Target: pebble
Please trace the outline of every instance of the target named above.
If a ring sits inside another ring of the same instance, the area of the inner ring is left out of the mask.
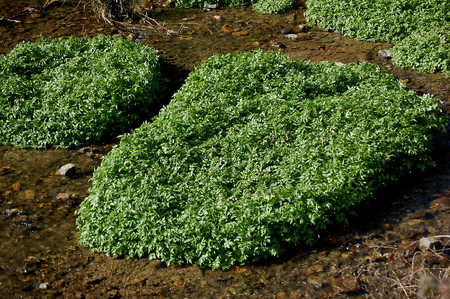
[[[316,273],[324,272],[324,267],[322,265],[316,264],[318,265],[314,265],[309,267],[305,270],[305,274],[310,275]]]
[[[421,275],[418,281],[418,290],[417,295],[418,293],[419,298],[429,297],[429,296],[434,294],[436,289],[438,285],[438,283],[437,279],[433,276],[429,274],[425,274]],[[441,297],[444,298],[446,297]]]
[[[58,193],[56,197],[57,200],[67,201],[68,200],[74,200],[78,198],[78,195],[73,193],[60,192],[62,193]]]
[[[35,190],[27,189],[29,190],[25,190],[22,194],[23,199],[28,200],[32,200],[34,199],[36,195],[36,191]]]
[[[438,211],[445,211],[450,209],[450,198],[448,197],[441,197],[434,200],[430,203],[430,209]]]
[[[21,184],[18,182],[13,184],[12,183],[11,188],[12,190],[17,191],[21,189]]]
[[[286,46],[281,43],[280,43],[276,41],[270,41],[269,44],[271,47],[276,48],[286,48]]]
[[[342,276],[335,279],[334,280],[332,284],[333,290],[334,290],[336,294],[345,293],[350,293],[357,292],[361,289],[361,285],[359,280],[357,277],[353,276],[345,275],[347,276]]]
[[[0,167],[0,175],[6,175],[11,173],[12,172],[12,168],[10,167]]]
[[[285,28],[287,29],[281,29],[281,34],[285,34],[284,35],[293,33],[293,30],[289,28]]]
[[[392,57],[391,55],[391,53],[392,55],[391,50],[387,49],[383,49],[378,51],[378,56],[381,58],[387,59]]]
[[[298,41],[302,38],[299,35],[295,34],[286,34],[285,36],[289,39],[293,41]]]
[[[323,285],[323,279],[320,277],[315,275],[312,275],[308,276],[306,281],[310,284],[315,286],[320,287]]]
[[[16,208],[12,208],[14,209],[7,209],[2,212],[2,216],[9,219],[10,218],[14,218],[12,217],[18,216],[22,214],[22,211]]]
[[[303,32],[307,32],[309,29],[309,27],[305,25],[299,24],[301,25],[296,26],[295,31],[299,33]]]
[[[165,263],[160,260],[154,259],[156,260],[152,260],[149,262],[149,266],[152,268],[161,268],[164,264]]]
[[[424,237],[419,240],[419,247],[423,249],[435,250],[436,249],[441,245],[439,240],[435,238],[431,237],[428,238]]]
[[[71,177],[75,175],[76,173],[76,167],[75,165],[70,163],[71,164],[67,164],[61,167],[57,172],[59,175],[64,176]]]

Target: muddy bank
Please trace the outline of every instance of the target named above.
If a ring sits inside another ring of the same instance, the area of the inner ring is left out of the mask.
[[[162,262],[143,259],[127,260],[95,253],[77,246],[77,233],[75,225],[75,210],[87,194],[93,169],[99,165],[102,156],[112,148],[110,144],[67,150],[28,150],[7,146],[0,146],[0,288],[0,297],[5,298],[211,298],[338,298],[342,297],[381,298],[416,297],[418,293],[432,290],[430,297],[448,292],[450,265],[450,149],[447,143],[436,152],[437,167],[422,174],[413,174],[377,195],[348,226],[338,228],[324,235],[316,248],[286,248],[282,257],[254,265],[237,266],[227,271],[218,271],[191,265],[167,265]],[[377,51],[391,45],[358,41],[316,28],[302,29],[297,40],[290,39],[285,33],[298,30],[304,23],[302,4],[285,14],[270,16],[256,14],[250,7],[226,8],[204,12],[197,9],[161,8],[154,17],[157,23],[118,23],[112,25],[97,21],[88,2],[60,1],[42,9],[38,1],[14,1],[0,0],[0,15],[9,20],[0,22],[0,53],[7,53],[21,40],[33,41],[40,37],[94,36],[98,34],[121,35],[156,48],[162,57],[165,76],[171,80],[166,100],[182,83],[189,71],[213,54],[223,54],[239,50],[266,49],[280,49],[293,58],[315,61],[330,60],[341,62],[364,61],[374,62],[398,76],[411,88],[420,93],[429,93],[441,98],[446,112],[450,98],[450,80],[438,74],[424,75],[394,67],[390,61],[378,57]],[[76,173],[71,176],[59,175],[56,170],[69,163],[76,164]]]

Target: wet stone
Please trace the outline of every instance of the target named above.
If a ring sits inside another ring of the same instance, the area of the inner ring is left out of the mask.
[[[307,277],[307,282],[310,284],[315,286],[316,287],[321,287],[323,284],[323,279],[320,277],[316,275],[311,275]]]
[[[57,172],[59,175],[64,176],[71,177],[75,175],[76,173],[76,167],[75,165],[70,163],[71,164],[67,164],[61,167]]]
[[[441,245],[440,241],[437,239],[432,237],[428,238],[424,237],[419,240],[419,247],[423,249],[434,250],[440,247]]]
[[[9,219],[18,216],[22,214],[22,211],[16,208],[11,208],[13,209],[7,209],[2,212],[2,218],[7,219]]]
[[[299,33],[303,33],[308,31],[309,29],[310,28],[306,25],[299,24],[301,25],[297,25],[295,29],[295,32]]]
[[[350,276],[345,276],[339,277],[335,279],[334,280],[332,284],[333,289],[336,294],[347,293],[356,293],[360,291],[361,290],[361,286],[360,282],[358,278],[354,276]]]
[[[287,38],[293,41],[298,41],[302,38],[298,35],[296,34],[289,34],[285,35]]]
[[[78,194],[73,193],[61,192],[62,193],[58,193],[56,197],[56,200],[66,201],[70,200],[74,200],[78,199]]]
[[[276,41],[270,41],[269,44],[269,46],[274,48],[278,48],[283,49],[281,48],[286,48],[286,46],[281,43],[280,43]]]
[[[293,33],[293,30],[289,28],[285,28],[287,29],[281,29],[281,34],[286,34],[284,35],[289,34]]]
[[[448,197],[440,197],[440,198],[433,200],[430,204],[430,209],[438,211],[443,211],[450,210],[450,198]]]
[[[386,59],[391,58],[392,52],[391,54],[391,50],[387,49],[383,49],[378,51],[378,55],[381,59],[382,58]]]
[[[23,199],[28,200],[32,200],[34,199],[36,195],[36,191],[34,190],[28,189],[30,190],[25,190],[22,194]]]

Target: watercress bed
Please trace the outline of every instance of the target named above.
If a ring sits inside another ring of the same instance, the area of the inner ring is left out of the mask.
[[[227,268],[235,264],[243,264],[278,255],[283,244],[314,244],[320,231],[337,222],[344,222],[359,203],[370,198],[377,189],[396,180],[405,172],[434,165],[430,156],[437,134],[443,131],[446,122],[434,98],[405,90],[404,85],[395,77],[379,70],[377,66],[365,63],[338,66],[331,62],[317,64],[292,60],[280,53],[271,51],[213,56],[193,71],[171,101],[151,123],[145,123],[133,132],[123,136],[120,144],[107,155],[94,173],[89,196],[83,202],[78,212],[77,224],[80,234],[79,243],[98,251],[127,256],[146,256],[172,263],[194,263],[215,268]]]
[[[213,4],[234,6],[247,5],[252,4],[255,11],[262,13],[271,14],[280,13],[286,10],[291,7],[294,1],[292,0],[207,0],[209,1],[201,0],[175,0],[175,5],[178,7],[182,7],[187,8],[197,6],[203,7],[206,4]]]
[[[26,42],[19,44],[8,54],[0,57],[0,144],[10,144],[19,146],[40,148],[49,146],[60,147],[78,146],[93,143],[122,133],[149,115],[161,89],[161,78],[158,57],[155,52],[147,47],[130,42],[125,39],[101,36],[94,38],[77,38],[48,40],[43,38],[34,43]]]
[[[348,36],[352,36],[360,39],[395,43],[392,50],[394,62],[401,67],[414,69],[425,72],[440,72],[450,77],[450,1],[446,0],[313,0],[307,0],[307,20],[310,24],[314,24],[327,29],[336,29]]]

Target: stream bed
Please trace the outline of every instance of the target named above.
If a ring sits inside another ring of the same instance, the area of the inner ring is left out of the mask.
[[[317,246],[284,248],[281,257],[256,264],[237,266],[225,271],[190,265],[167,265],[160,260],[129,259],[97,253],[77,245],[76,211],[83,198],[87,196],[93,171],[115,143],[101,144],[72,149],[29,150],[0,145],[0,298],[348,298],[415,298],[419,296],[450,298],[450,144],[448,139],[435,153],[436,168],[406,176],[397,184],[380,191],[372,201],[363,206],[347,226],[339,226],[324,234]],[[207,11],[166,7],[157,7],[148,22],[125,22],[109,24],[97,19],[89,1],[18,1],[0,0],[0,54],[6,54],[20,41],[33,41],[41,37],[95,36],[99,34],[120,35],[158,50],[162,60],[163,75],[170,80],[165,104],[182,84],[188,73],[211,55],[258,49],[282,51],[294,59],[317,61],[330,60],[344,63],[362,61],[377,63],[382,68],[396,75],[419,94],[429,93],[441,99],[444,112],[450,114],[450,79],[437,74],[424,74],[396,68],[390,60],[378,56],[378,50],[391,48],[390,44],[359,41],[317,28],[305,26],[303,0],[287,13],[278,15],[263,15],[253,12],[251,7],[220,8]],[[76,172],[70,176],[60,175],[57,170],[69,163],[76,165]],[[290,39],[286,32],[298,32],[297,39]]]

